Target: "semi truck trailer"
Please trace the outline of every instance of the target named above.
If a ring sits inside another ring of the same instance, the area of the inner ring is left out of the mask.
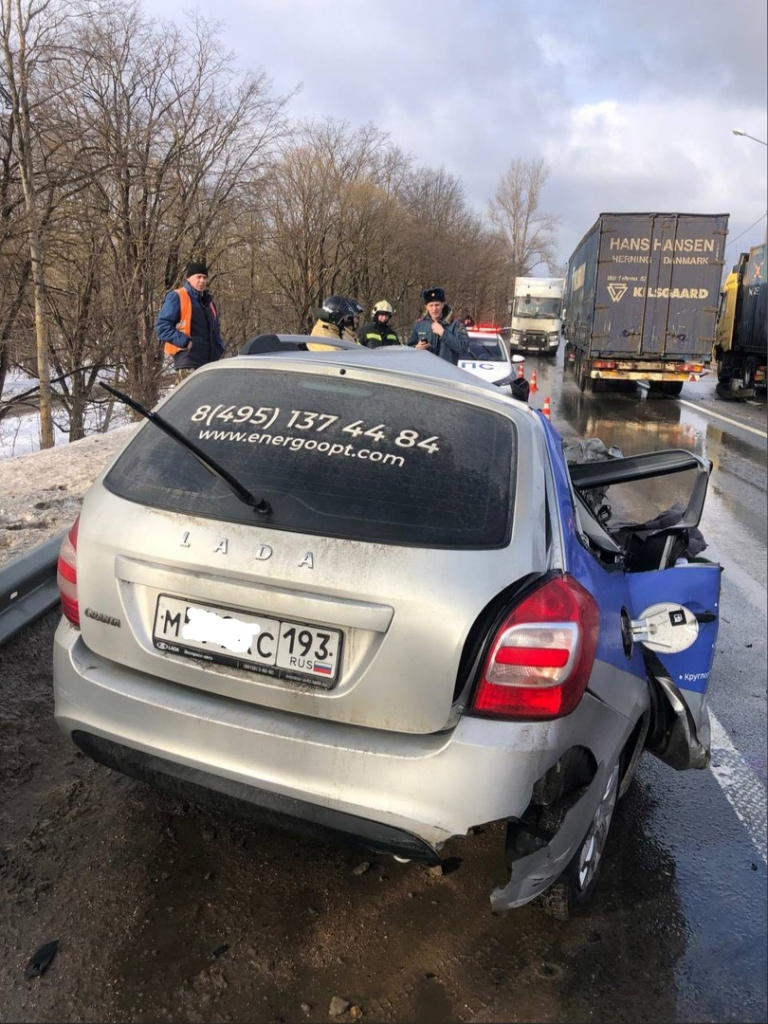
[[[717,393],[722,398],[747,398],[756,391],[766,391],[766,365],[768,361],[768,332],[767,328],[768,284],[766,272],[767,244],[751,247],[749,252],[741,253],[738,261],[726,278],[720,294],[720,302],[716,324],[716,337],[713,357],[717,365],[718,380]]]
[[[729,214],[643,213],[603,213],[582,239],[569,260],[565,301],[566,368],[573,368],[582,392],[598,381],[620,380],[646,382],[650,388],[671,395],[679,395],[685,381],[696,381],[707,371],[712,359],[718,300]]]

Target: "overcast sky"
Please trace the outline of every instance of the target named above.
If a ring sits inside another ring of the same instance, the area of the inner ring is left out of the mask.
[[[469,201],[483,211],[511,159],[544,157],[551,171],[542,206],[562,219],[557,246],[563,264],[601,211],[730,213],[727,262],[766,237],[767,146],[731,133],[735,126],[767,142],[766,0],[217,0],[204,9],[205,18],[222,22],[223,36],[243,67],[266,71],[278,95],[302,86],[289,108],[293,118],[336,118],[356,126],[372,122],[419,163],[460,176]],[[178,21],[183,4],[169,0],[147,0],[147,11]]]

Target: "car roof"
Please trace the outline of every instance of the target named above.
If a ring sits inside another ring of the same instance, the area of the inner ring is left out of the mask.
[[[258,355],[270,352],[287,351],[309,351],[307,343],[330,345],[339,350],[354,350],[360,347],[358,343],[341,339],[329,338],[322,336],[312,336],[297,334],[285,334],[267,333],[255,337],[247,341],[240,350],[239,355]]]
[[[318,363],[340,366],[371,368],[426,381],[439,381],[466,391],[482,392],[500,398],[505,406],[512,403],[494,384],[469,374],[449,361],[421,352],[410,346],[393,345],[370,349],[359,344],[317,336],[293,335],[258,336],[272,339],[264,343],[266,351],[250,354],[242,354],[203,366],[196,373],[216,372],[219,368],[253,366],[254,359],[263,360],[274,367],[294,365],[297,360],[310,368]],[[306,350],[307,342],[334,345],[332,350]],[[533,412],[521,403],[514,402],[515,409]]]

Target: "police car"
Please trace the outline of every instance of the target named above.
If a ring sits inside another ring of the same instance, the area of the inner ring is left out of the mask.
[[[459,360],[458,366],[467,372],[492,384],[512,377],[517,369],[517,365],[524,362],[523,356],[511,356],[507,344],[503,339],[498,326],[494,324],[481,324],[476,327],[468,330],[469,350],[467,356]]]

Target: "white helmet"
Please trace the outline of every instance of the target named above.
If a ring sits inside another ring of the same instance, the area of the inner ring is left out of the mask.
[[[373,306],[372,315],[375,317],[379,313],[386,313],[391,316],[395,311],[389,302],[385,300],[381,300]]]

